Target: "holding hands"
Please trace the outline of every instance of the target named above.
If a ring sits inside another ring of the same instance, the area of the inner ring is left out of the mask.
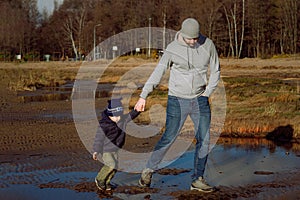
[[[134,108],[136,111],[140,112],[144,111],[146,102],[146,100],[142,98],[139,98],[139,99]]]
[[[94,152],[93,155],[92,155],[94,160],[97,160],[98,152]]]

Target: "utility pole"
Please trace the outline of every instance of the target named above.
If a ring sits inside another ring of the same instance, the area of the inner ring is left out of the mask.
[[[101,26],[101,24],[98,24],[94,26],[94,38],[93,36],[94,42],[94,46],[93,53],[94,53],[93,57],[93,61],[97,60],[96,59],[96,27]]]
[[[163,51],[165,51],[166,41],[166,13],[164,10],[163,17],[164,17],[163,21],[164,25],[163,30]]]
[[[149,17],[149,34],[148,49],[148,58],[152,57],[151,56],[151,17]]]

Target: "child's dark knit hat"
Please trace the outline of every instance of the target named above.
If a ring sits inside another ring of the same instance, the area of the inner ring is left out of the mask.
[[[114,99],[108,100],[107,112],[108,116],[119,116],[123,115],[123,109],[124,111],[123,107],[122,102],[121,103],[122,98],[116,98],[118,99]]]

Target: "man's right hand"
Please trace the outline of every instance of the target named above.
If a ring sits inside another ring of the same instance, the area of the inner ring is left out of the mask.
[[[134,108],[136,111],[140,112],[144,111],[146,102],[146,100],[142,98],[139,98],[139,99]]]

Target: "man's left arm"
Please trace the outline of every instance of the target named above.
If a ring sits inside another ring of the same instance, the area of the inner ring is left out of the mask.
[[[202,95],[205,96],[210,97],[210,96],[216,88],[220,79],[220,65],[218,55],[215,47],[213,43],[212,44],[210,50],[210,75],[209,79],[208,84],[205,91]]]

